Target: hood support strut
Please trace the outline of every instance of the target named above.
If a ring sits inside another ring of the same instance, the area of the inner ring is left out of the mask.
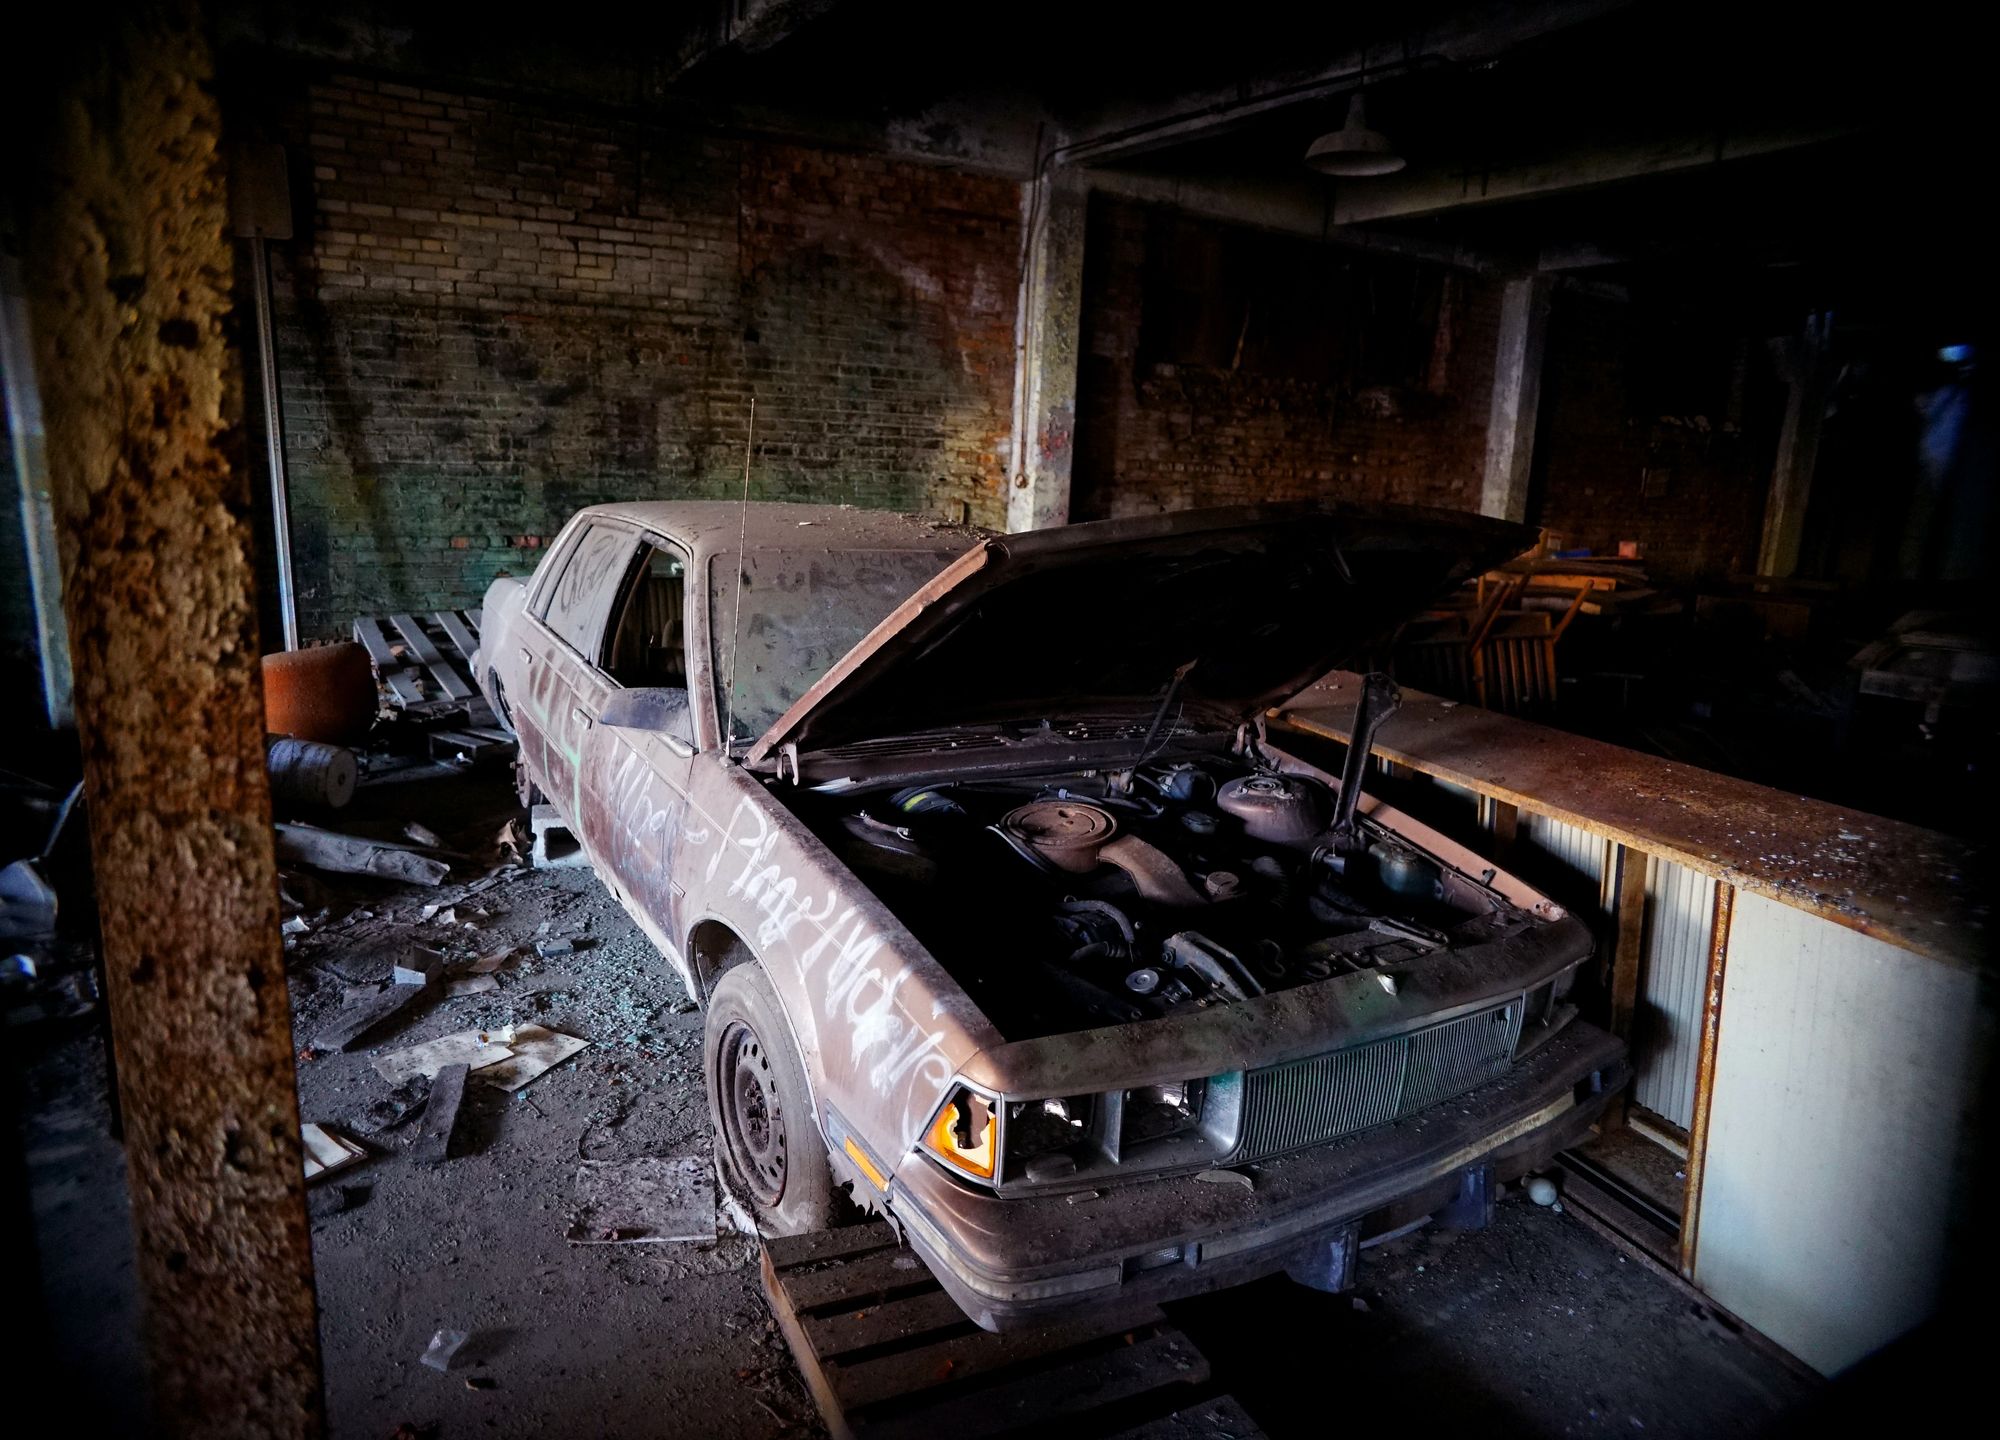
[[[1373,671],[1365,676],[1343,765],[1334,819],[1330,831],[1331,846],[1336,854],[1345,854],[1364,848],[1356,822],[1357,806],[1362,794],[1362,782],[1375,735],[1380,725],[1401,706],[1402,694],[1389,675]]]

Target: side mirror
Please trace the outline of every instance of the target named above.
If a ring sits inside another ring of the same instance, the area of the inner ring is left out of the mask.
[[[597,723],[604,726],[658,734],[692,745],[693,730],[689,691],[680,688],[660,687],[621,689],[610,694],[599,715]]]

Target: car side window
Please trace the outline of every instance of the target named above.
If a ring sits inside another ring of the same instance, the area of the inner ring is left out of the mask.
[[[577,539],[550,589],[543,618],[552,631],[594,665],[602,658],[602,644],[608,616],[637,543],[633,534],[613,526],[593,524]]]
[[[627,688],[669,688],[685,690],[688,685],[685,628],[686,575],[683,559],[659,545],[645,545],[606,650],[608,672],[616,683]]]

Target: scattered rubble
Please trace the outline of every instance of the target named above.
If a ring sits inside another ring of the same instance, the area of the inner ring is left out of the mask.
[[[585,1160],[577,1171],[573,1195],[575,1212],[566,1238],[577,1244],[625,1244],[715,1241],[717,1235],[716,1198],[713,1159],[705,1154],[674,1157],[649,1156],[620,1160]]]
[[[366,1158],[368,1150],[330,1126],[317,1123],[305,1123],[301,1128],[304,1151],[304,1167],[307,1183],[311,1184]]]

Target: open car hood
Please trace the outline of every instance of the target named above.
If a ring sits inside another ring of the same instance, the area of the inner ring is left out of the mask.
[[[1043,721],[1156,709],[1185,666],[1170,718],[1229,726],[1287,698],[1470,577],[1525,551],[1537,538],[1531,527],[1461,513],[1399,506],[1320,503],[1234,507],[1080,524],[989,539],[965,553],[894,611],[808,690],[750,750],[747,763],[760,766],[787,745],[805,753],[875,738],[935,731],[956,725]]]

